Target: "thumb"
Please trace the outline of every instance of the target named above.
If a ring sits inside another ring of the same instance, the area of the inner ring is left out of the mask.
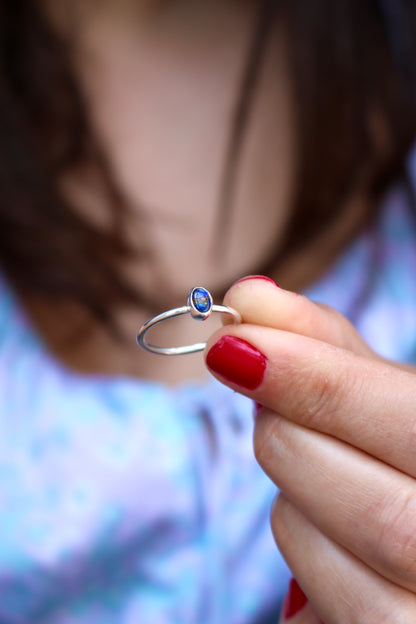
[[[225,305],[231,306],[240,312],[243,322],[287,331],[326,342],[340,348],[349,350],[358,355],[372,358],[378,357],[366,343],[348,320],[339,312],[323,304],[314,303],[304,296],[280,288],[272,280],[258,276],[241,279],[231,287],[226,294],[224,300]]]

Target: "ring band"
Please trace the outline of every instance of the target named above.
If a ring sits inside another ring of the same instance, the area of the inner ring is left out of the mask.
[[[213,300],[209,291],[202,287],[193,287],[189,293],[186,306],[172,309],[162,313],[146,321],[139,330],[136,337],[137,343],[140,347],[149,352],[162,355],[179,355],[198,352],[204,350],[207,343],[203,342],[177,347],[163,347],[151,344],[146,339],[146,333],[154,326],[168,319],[186,314],[190,314],[195,320],[206,320],[213,312],[217,312],[229,315],[233,318],[234,324],[238,324],[242,321],[241,316],[237,311],[228,306],[213,304]]]

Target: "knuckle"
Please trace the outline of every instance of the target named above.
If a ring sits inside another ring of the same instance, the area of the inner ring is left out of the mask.
[[[395,496],[397,500],[392,502],[391,497],[385,504],[385,509],[389,509],[388,512],[382,513],[380,534],[377,544],[377,554],[383,569],[387,571],[390,578],[407,585],[416,583],[416,499],[415,492]],[[390,510],[395,509],[393,514]]]
[[[260,428],[257,424],[254,430],[253,441],[254,454],[256,459],[261,466],[263,466],[265,462],[265,456],[268,455],[267,448],[267,441]]]
[[[328,364],[331,360],[327,355],[327,349],[321,357],[321,362],[314,362],[304,374],[305,383],[304,391],[298,394],[298,407],[301,424],[314,429],[325,430],[331,427],[331,422],[335,413],[339,412],[346,400],[346,396],[356,392],[360,392],[360,381],[350,367],[342,366],[340,371],[329,368]],[[328,345],[328,349],[335,348]]]
[[[270,448],[270,437],[268,434],[268,429],[263,422],[258,422],[254,428],[253,441],[254,454],[259,464],[264,468],[266,467],[270,460],[272,455],[272,451]]]
[[[275,540],[279,547],[279,539],[286,538],[288,537],[288,533],[285,521],[285,511],[288,505],[288,503],[280,491],[273,502],[270,513],[270,523]]]
[[[253,437],[253,445],[255,457],[262,468],[263,468],[268,474],[276,462],[276,440],[280,446],[284,443],[285,436],[284,429],[284,421],[276,414],[265,410],[265,415],[270,415],[271,418],[264,417],[255,425]]]

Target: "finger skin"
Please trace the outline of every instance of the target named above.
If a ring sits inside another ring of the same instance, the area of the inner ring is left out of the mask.
[[[256,456],[263,469],[304,516],[333,541],[341,545],[371,568],[400,586],[416,591],[416,486],[414,480],[400,472],[333,438],[301,427],[267,410],[263,410],[256,419],[254,442]]]
[[[277,543],[289,566],[310,600],[314,613],[326,624],[413,624],[416,620],[416,600],[413,594],[389,582],[367,567],[352,555],[326,537],[309,522],[305,518],[288,499],[280,495],[272,510],[272,528]],[[293,624],[308,623],[308,620],[293,620]]]
[[[367,358],[318,340],[280,330],[246,324],[224,327],[209,338],[205,356],[223,335],[237,336],[259,351],[266,359],[267,363],[262,381],[254,390],[248,390],[211,371],[222,382],[292,421],[312,429],[326,433],[350,444],[412,476],[416,476],[416,375],[380,361]]]
[[[243,278],[237,282],[229,289],[224,298],[224,303],[238,310],[242,316],[243,322],[283,330],[317,339],[351,351],[357,354],[388,363],[387,359],[380,356],[370,348],[353,326],[340,312],[324,304],[313,302],[303,295],[282,289],[269,280]],[[405,363],[391,362],[394,366],[415,373],[415,367]],[[227,315],[225,322],[231,322]]]
[[[307,336],[353,351],[358,354],[374,357],[378,357],[365,342],[348,320],[337,311],[323,304],[314,303],[304,296],[293,292],[281,289],[269,281],[258,279],[245,279],[237,282],[229,289],[224,298],[224,304],[237,309],[246,323],[279,329]]]
[[[221,331],[208,342],[208,350],[221,335],[231,334],[244,340],[266,358],[267,363],[261,382],[248,391],[225,379],[221,381],[277,412],[281,417],[273,416],[275,432],[256,433],[257,454],[262,464],[308,524],[373,578],[375,590],[385,583],[403,592],[384,616],[383,609],[363,620],[355,614],[350,621],[399,622],[416,621],[414,603],[407,610],[409,594],[402,586],[415,589],[416,552],[414,523],[416,515],[414,485],[400,470],[416,477],[416,420],[413,407],[416,385],[413,371],[405,372],[377,357],[359,341],[350,326],[328,310],[290,294],[283,294],[271,285],[262,284],[262,295],[257,284],[250,304],[246,292],[239,303],[235,294],[227,294],[226,303],[235,307],[242,313],[244,325]],[[282,302],[285,297],[288,306],[276,314],[278,299]],[[351,588],[351,600],[361,587]],[[291,437],[286,427],[299,430]],[[331,621],[349,621],[335,616]],[[306,310],[306,317],[298,313],[300,309]],[[241,288],[254,287],[248,282]]]

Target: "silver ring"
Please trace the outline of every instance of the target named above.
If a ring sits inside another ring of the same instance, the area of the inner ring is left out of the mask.
[[[202,287],[193,287],[189,293],[186,306],[172,309],[162,313],[146,321],[139,330],[136,337],[137,343],[140,347],[152,353],[164,355],[179,355],[203,351],[207,343],[203,342],[177,347],[163,347],[151,344],[146,339],[146,334],[150,328],[168,319],[186,314],[190,314],[193,319],[198,320],[206,320],[213,312],[217,312],[229,315],[233,318],[234,324],[238,324],[242,321],[241,316],[237,311],[228,306],[213,304],[213,300],[211,295],[208,290]]]

